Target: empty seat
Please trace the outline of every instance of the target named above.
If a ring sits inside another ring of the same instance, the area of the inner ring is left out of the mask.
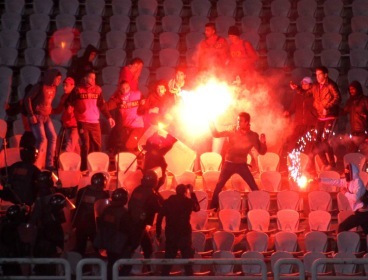
[[[336,16],[340,16],[342,15],[342,11],[344,7],[344,4],[342,0],[326,0],[323,4],[323,8],[324,14],[325,16],[329,16],[333,15]]]
[[[32,66],[28,65],[30,66],[25,66],[20,69],[20,79],[21,83],[26,85],[31,84],[36,84],[39,80],[41,76],[41,72],[40,68],[33,66]]]
[[[204,16],[208,17],[210,12],[211,6],[211,2],[207,0],[194,0],[190,2],[192,15]]]
[[[74,15],[68,14],[58,14],[55,19],[55,21],[57,29],[70,28],[74,28],[76,21],[76,19]]]
[[[217,15],[220,16],[227,16],[234,17],[236,12],[236,7],[237,5],[236,0],[218,0],[216,4]]]
[[[364,49],[367,47],[368,41],[368,34],[367,34],[360,32],[352,32],[354,33],[350,33],[348,37],[348,43],[350,50],[355,49]]]
[[[139,49],[135,49],[133,52],[133,57],[138,57],[142,59],[146,67],[150,67],[152,63],[152,59],[153,55],[152,51],[148,49],[141,48]]]
[[[0,65],[13,66],[15,66],[17,61],[18,53],[19,52],[15,49],[13,48],[9,48],[4,47],[0,48]]]
[[[46,44],[46,38],[47,36],[45,32],[40,30],[31,30],[26,33],[26,37],[27,47],[30,48],[44,48]]]
[[[325,32],[329,32],[340,33],[342,29],[343,25],[343,18],[339,16],[333,15],[329,16],[325,16],[322,21],[323,27],[323,31]]]
[[[5,0],[5,10],[8,14],[9,13],[23,14],[24,10],[25,2],[25,0]]]
[[[258,32],[261,25],[261,18],[257,16],[245,16],[241,19],[241,23],[243,32]]]
[[[177,48],[179,43],[180,37],[177,33],[173,32],[161,32],[159,36],[159,41],[160,47],[161,49],[170,48],[175,49]]]
[[[360,68],[354,68],[348,70],[348,79],[349,83],[350,83],[355,80],[357,80],[363,85],[367,85],[368,77],[368,70]]]
[[[117,30],[110,30],[106,35],[106,39],[107,47],[110,49],[119,48],[124,49],[126,45],[126,43],[127,37],[125,32]]]
[[[136,49],[143,48],[148,49],[152,49],[153,45],[154,38],[154,34],[150,31],[138,31],[134,33],[133,41],[134,39],[134,45]]]
[[[54,4],[52,0],[34,0],[33,3],[33,7],[34,13],[50,15],[51,14],[53,10],[53,6]]]
[[[259,46],[260,38],[259,34],[256,32],[249,31],[251,32],[246,32],[241,34],[240,37],[242,40],[250,42],[255,50],[257,50]]]
[[[342,35],[338,33],[330,32],[325,32],[322,36],[322,48],[325,49],[340,49],[340,47],[342,43]]]
[[[0,47],[13,48],[17,49],[18,48],[19,40],[20,36],[18,31],[8,30],[4,30],[0,31]]]
[[[315,1],[305,0],[301,0],[297,2],[297,11],[299,16],[305,16],[314,17],[317,9],[317,2]]]
[[[285,34],[276,32],[271,32],[266,35],[266,45],[268,50],[275,49],[284,49],[286,41],[286,37]]]
[[[86,14],[95,15],[103,15],[105,7],[105,0],[86,0],[85,3],[85,8]]]
[[[243,14],[246,16],[252,15],[253,16],[258,16],[260,15],[262,10],[263,4],[261,0],[245,0],[242,2],[242,6]]]
[[[98,32],[101,30],[102,24],[102,17],[99,15],[87,14],[82,17],[82,27],[83,31],[89,30]]]
[[[141,15],[156,15],[158,5],[156,0],[138,0],[138,13]]]
[[[287,52],[283,50],[269,50],[267,54],[267,62],[269,67],[276,68],[282,68],[286,66],[287,58]]]
[[[275,0],[271,2],[271,14],[274,16],[282,16],[286,17],[289,15],[291,7],[291,4],[289,0]]]
[[[351,19],[351,28],[353,32],[357,32],[368,33],[368,16],[353,16]]]
[[[181,0],[166,0],[163,2],[163,6],[165,15],[173,15],[180,16],[183,6],[183,1]]]
[[[109,21],[110,25],[110,29],[112,30],[116,30],[124,32],[128,32],[130,27],[130,19],[128,16],[122,15],[113,15],[112,17],[111,15]]]
[[[290,21],[288,17],[280,16],[272,16],[270,20],[270,28],[271,32],[275,32],[288,33]]]
[[[114,15],[121,15],[130,16],[131,13],[132,3],[130,0],[112,0],[111,6],[112,4],[112,10]]]
[[[313,49],[315,42],[315,36],[313,33],[309,32],[298,32],[295,36],[295,45],[296,49],[309,49],[313,50]]]
[[[28,65],[40,66],[40,67],[44,66],[45,58],[45,53],[44,49],[36,48],[28,48],[24,50],[24,52],[25,64]]]
[[[153,32],[156,24],[156,20],[155,16],[149,15],[140,15],[136,17],[136,25],[137,31],[149,31]]]
[[[118,84],[120,69],[120,67],[114,66],[107,66],[102,69],[102,79],[104,84],[116,85]]]
[[[367,16],[368,16],[368,2],[365,0],[356,0],[352,2],[352,11],[354,16],[362,15]]]
[[[354,49],[350,51],[350,62],[351,66],[355,67],[359,67],[366,68],[368,64],[368,50],[362,49]]]
[[[59,11],[61,14],[65,14],[76,15],[79,9],[79,1],[77,0],[59,0]]]
[[[187,49],[195,49],[198,45],[205,37],[203,33],[199,32],[188,32],[185,37],[186,45]]]
[[[236,22],[235,21],[234,17],[228,16],[218,16],[215,21],[215,23],[217,34],[218,34],[223,37],[225,37],[227,36],[229,27],[235,25]]]
[[[314,17],[308,16],[301,16],[296,19],[296,27],[298,32],[309,32],[313,33],[315,29],[316,24],[316,20]]]
[[[20,27],[21,23],[21,17],[19,14],[13,13],[6,13],[6,12],[2,14],[1,19],[2,29],[5,30],[7,29],[10,30],[18,31]]]
[[[172,15],[167,15],[169,16],[164,16],[161,21],[163,31],[166,32],[174,32],[178,33],[181,31],[182,25],[182,19],[180,16]]]
[[[115,66],[122,67],[125,65],[126,61],[126,53],[123,49],[117,48],[113,49],[110,49],[106,51],[106,62],[108,66]]]
[[[341,58],[341,54],[339,50],[333,49],[323,49],[321,53],[321,63],[326,67],[338,67],[340,66]]]
[[[50,18],[48,15],[44,14],[33,14],[29,16],[30,24],[31,29],[44,31],[48,31],[50,23]]]
[[[197,32],[205,29],[205,26],[209,21],[208,17],[202,16],[193,16],[189,18],[189,26],[190,32]]]
[[[87,30],[88,31],[82,31],[80,34],[80,36],[81,48],[85,49],[88,45],[92,45],[98,49],[100,44],[100,34],[99,32]]]

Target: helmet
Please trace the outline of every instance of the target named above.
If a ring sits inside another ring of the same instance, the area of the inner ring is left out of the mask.
[[[66,199],[64,195],[60,193],[57,193],[52,195],[49,201],[49,205],[50,205],[52,211],[58,211],[63,209],[66,205]]]
[[[141,181],[141,185],[149,187],[154,188],[157,186],[158,182],[158,177],[156,173],[152,170],[148,170],[144,172],[143,177]]]
[[[124,188],[119,188],[114,191],[113,192],[111,196],[112,201],[122,202],[123,206],[124,205],[127,203],[128,199],[128,191]]]
[[[19,218],[22,212],[20,205],[12,205],[8,207],[6,212],[6,216],[8,219],[13,221]]]
[[[96,173],[92,176],[91,180],[91,184],[101,189],[104,189],[107,184],[108,179],[106,174],[99,172],[101,173]]]
[[[30,163],[35,163],[36,160],[38,156],[38,149],[37,149],[33,146],[25,146],[20,148],[20,157],[22,161]]]
[[[38,188],[49,188],[53,187],[54,183],[52,179],[52,172],[50,171],[43,171],[37,176],[36,181]]]

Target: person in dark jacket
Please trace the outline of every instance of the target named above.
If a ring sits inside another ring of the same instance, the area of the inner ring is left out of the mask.
[[[238,124],[236,129],[232,131],[226,131],[218,132],[213,124],[210,126],[213,137],[217,138],[222,137],[229,137],[229,143],[225,158],[225,162],[222,166],[220,175],[214,191],[211,203],[211,208],[217,209],[219,205],[219,201],[218,196],[224,186],[231,176],[236,173],[240,175],[247,183],[252,190],[257,190],[259,189],[249,169],[247,162],[247,156],[251,149],[254,148],[262,155],[267,152],[266,139],[265,135],[258,136],[258,134],[250,129],[250,115],[245,112],[241,112],[238,116]]]
[[[323,164],[323,169],[327,170],[335,167],[336,163],[334,157],[334,153],[332,148],[329,143],[329,139],[334,129],[337,119],[339,111],[339,106],[341,102],[341,96],[337,84],[328,77],[328,69],[323,66],[316,68],[316,73],[317,83],[314,83],[310,89],[304,92],[313,96],[313,105],[317,112],[318,119],[316,125],[316,130],[315,151],[320,157]],[[290,87],[300,93],[302,92],[301,88],[293,83],[290,83]],[[329,155],[327,160],[326,153]]]
[[[141,244],[145,259],[146,258],[150,258],[153,251],[151,240],[145,227],[152,227],[155,215],[158,211],[159,213],[163,198],[159,195],[157,187],[158,185],[158,178],[156,173],[152,170],[147,170],[143,175],[140,185],[133,190],[128,205],[128,209],[132,224],[131,241],[132,250],[131,253]]]
[[[363,94],[362,85],[357,81],[352,81],[349,86],[349,93],[350,95],[343,109],[344,113],[348,114],[350,119],[350,129],[351,141],[348,146],[348,153],[358,152],[361,148],[364,150],[368,149],[365,147],[360,147],[364,144],[367,137],[368,125],[368,97]]]
[[[54,158],[56,146],[57,135],[55,131],[53,123],[50,117],[52,110],[52,102],[56,94],[56,90],[61,81],[61,73],[56,69],[51,69],[46,71],[42,82],[35,85],[30,92],[24,99],[25,107],[27,111],[29,120],[33,134],[36,140],[36,147],[41,154],[46,153],[46,169],[50,170],[54,169]],[[44,163],[40,163],[41,166],[44,166]]]
[[[39,168],[34,165],[38,155],[38,150],[33,146],[20,147],[20,153],[21,161],[15,163],[10,166],[8,170],[8,178],[4,184],[4,188],[0,192],[0,198],[13,203],[17,204],[21,204],[23,203],[29,206],[32,206],[36,199],[38,191],[36,187],[36,181],[38,176],[41,172]],[[0,174],[4,176],[6,172],[3,168]]]
[[[71,76],[78,85],[88,72],[94,71],[93,61],[94,61],[98,53],[98,50],[92,45],[88,45],[86,48],[82,57],[74,57],[67,73],[67,76]]]
[[[92,176],[91,180],[91,184],[85,187],[80,189],[77,193],[76,206],[75,214],[73,218],[73,225],[76,230],[76,244],[75,251],[83,255],[85,254],[88,238],[93,242],[95,238],[96,234],[96,227],[94,209],[94,204],[97,200],[102,199],[109,199],[109,194],[107,190],[105,190],[107,183],[107,176],[103,173],[97,173]]]
[[[108,275],[108,279],[111,279],[112,273],[112,267],[116,260],[123,258],[130,258],[130,253],[131,253],[129,241],[130,231],[131,228],[130,219],[127,208],[125,206],[128,200],[128,193],[126,189],[122,188],[115,189],[111,196],[111,202],[103,211],[97,223],[97,234],[94,245],[100,249],[105,249],[107,253],[108,263],[107,269]]]
[[[190,222],[190,218],[192,211],[198,212],[200,208],[197,198],[193,190],[193,186],[189,185],[179,184],[176,188],[176,195],[173,195],[163,202],[163,206],[158,216],[156,226],[156,236],[159,241],[161,237],[162,227],[162,221],[165,216],[166,220],[165,235],[166,240],[165,247],[165,258],[172,259],[176,257],[178,250],[180,250],[182,258],[193,258],[194,254],[194,250],[192,247],[192,230]],[[166,264],[162,269],[162,276],[168,276],[172,267]],[[189,276],[193,274],[192,265],[185,265],[185,275]]]

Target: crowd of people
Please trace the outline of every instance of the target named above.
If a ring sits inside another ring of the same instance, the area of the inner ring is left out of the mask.
[[[0,224],[0,246],[1,257],[59,257],[64,245],[64,233],[62,225],[66,221],[63,210],[69,202],[68,196],[54,183],[52,172],[56,169],[60,151],[75,152],[81,154],[81,171],[87,171],[87,154],[102,150],[100,113],[106,118],[111,129],[107,146],[112,154],[127,151],[138,154],[138,141],[150,125],[171,122],[169,111],[180,101],[182,90],[190,88],[185,68],[179,67],[170,81],[159,80],[155,84],[154,91],[145,98],[141,94],[138,81],[144,62],[139,58],[133,58],[129,64],[121,69],[116,91],[108,100],[104,99],[101,87],[96,84],[96,73],[92,63],[98,53],[94,47],[88,47],[82,57],[73,59],[65,80],[61,81],[61,73],[55,69],[45,70],[43,80],[27,89],[21,103],[7,105],[8,115],[22,114],[25,130],[20,146],[21,161],[14,164],[2,172],[3,187],[0,193],[0,198],[14,203],[7,211]],[[85,256],[88,239],[92,242],[96,255],[103,249],[107,252],[109,280],[113,263],[120,258],[130,258],[140,245],[146,259],[152,256],[152,239],[149,230],[157,214],[156,239],[160,241],[165,237],[165,258],[174,258],[180,249],[183,258],[192,258],[190,216],[192,211],[199,211],[199,204],[191,185],[178,184],[176,194],[164,201],[158,192],[165,179],[167,165],[164,158],[165,153],[171,149],[177,139],[169,134],[166,138],[154,134],[145,145],[146,156],[142,170],[143,176],[141,183],[130,194],[123,188],[118,188],[110,194],[107,190],[107,177],[102,173],[93,174],[89,185],[78,190],[72,220],[76,238],[75,251]],[[285,145],[288,151],[301,150],[300,138],[310,131],[316,133],[308,149],[311,157],[318,155],[323,163],[323,171],[336,168],[335,154],[330,142],[339,115],[348,114],[350,121],[349,152],[366,152],[368,97],[363,94],[362,85],[356,80],[349,85],[349,98],[343,107],[339,86],[328,77],[328,68],[321,66],[315,69],[316,83],[309,77],[302,78],[301,85],[290,83],[291,90],[295,91],[293,101],[284,114],[294,120],[294,128]],[[230,84],[234,82],[249,83],[254,76],[258,55],[250,43],[241,39],[239,30],[235,26],[229,27],[228,40],[217,35],[215,25],[207,23],[204,32],[206,38],[199,44],[197,56],[199,76],[210,73]],[[237,172],[254,191],[259,189],[248,166],[247,157],[252,148],[262,155],[267,152],[266,135],[251,130],[251,115],[246,112],[240,112],[237,117],[237,124],[232,130],[218,131],[215,124],[209,125],[213,138],[226,138],[228,143],[217,184],[211,202],[211,208],[218,209],[218,195],[231,176]],[[346,181],[340,182],[355,214],[339,227],[340,232],[361,224],[366,234],[368,230],[361,222],[366,216],[368,203],[365,199],[365,188],[356,171],[356,166],[350,164],[346,169]],[[19,227],[25,224],[38,228],[33,248],[22,239],[22,232]],[[17,264],[2,265],[3,275],[15,275],[23,273]],[[95,201],[110,199],[111,203],[96,217],[94,208]],[[61,114],[62,134],[57,135],[51,119],[52,114]],[[57,88],[62,81],[64,93],[57,107],[52,106]],[[52,266],[46,269],[37,265],[34,272],[41,275],[57,269]],[[161,167],[162,177],[158,178],[153,167]],[[132,267],[121,268],[121,274],[128,275]],[[171,267],[165,266],[161,275],[168,275]],[[166,221],[165,234],[161,234],[163,217]],[[192,275],[192,269],[189,265],[185,270],[186,275]]]

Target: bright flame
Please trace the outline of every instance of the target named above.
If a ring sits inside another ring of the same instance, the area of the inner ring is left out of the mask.
[[[303,175],[297,179],[297,184],[301,189],[305,189],[308,183],[308,180],[306,176]]]
[[[66,46],[66,44],[63,40],[61,43],[61,47],[63,50]]]
[[[203,133],[208,131],[209,123],[214,121],[229,108],[233,101],[232,91],[225,82],[220,82],[213,78],[206,83],[200,85],[192,91],[181,91],[181,102],[178,107],[176,112],[179,120],[182,124],[184,129],[190,134],[195,135],[202,135]]]

